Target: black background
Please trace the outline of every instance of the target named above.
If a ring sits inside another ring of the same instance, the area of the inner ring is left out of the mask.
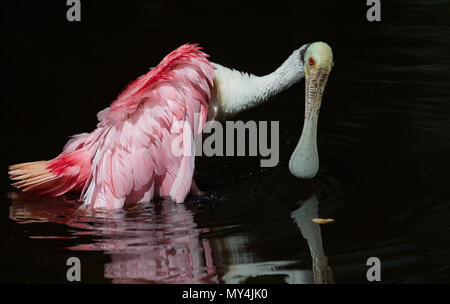
[[[382,1],[382,22],[367,22],[365,1],[274,1],[270,2],[218,1],[82,1],[82,22],[68,22],[66,1],[56,1],[16,1],[2,4],[2,99],[1,184],[4,197],[1,226],[5,232],[2,281],[10,281],[9,274],[15,273],[14,281],[65,281],[48,265],[54,265],[50,258],[43,260],[47,273],[43,274],[38,262],[24,262],[30,247],[27,239],[21,240],[26,229],[8,219],[9,200],[5,193],[12,191],[7,174],[7,166],[13,163],[52,158],[58,154],[70,135],[93,130],[96,125],[96,113],[110,104],[126,85],[155,65],[168,53],[183,43],[199,43],[210,56],[211,61],[258,75],[269,73],[277,67],[297,48],[312,41],[326,41],[333,49],[335,66],[327,86],[319,120],[319,150],[321,165],[319,176],[310,183],[301,183],[288,174],[287,162],[299,136],[303,114],[303,84],[294,86],[264,105],[239,115],[236,119],[279,120],[282,134],[281,159],[278,168],[257,175],[259,160],[201,159],[198,163],[199,185],[208,192],[218,193],[226,201],[197,207],[196,220],[201,228],[216,225],[267,220],[267,227],[255,226],[254,238],[259,241],[268,235],[282,238],[282,225],[278,218],[272,218],[274,208],[283,208],[284,193],[316,192],[322,205],[322,216],[336,218],[335,226],[323,228],[323,239],[337,282],[365,282],[365,260],[370,256],[380,256],[384,262],[383,282],[449,282],[450,198],[448,185],[450,164],[450,118],[449,82],[450,6],[447,1]],[[270,260],[282,255],[264,242],[256,241],[251,250]],[[280,251],[295,255],[295,247],[288,238]],[[39,253],[52,251],[36,240],[33,244]],[[101,271],[92,270],[91,282],[103,280]],[[240,208],[254,210],[245,219]],[[257,208],[266,198],[269,209]],[[231,166],[224,170],[221,163]],[[237,192],[243,197],[234,199]]]

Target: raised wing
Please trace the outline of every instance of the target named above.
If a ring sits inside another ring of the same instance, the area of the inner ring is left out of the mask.
[[[110,209],[119,208],[128,202],[135,202],[152,199],[154,195],[171,197],[175,202],[183,202],[191,186],[194,168],[195,136],[205,123],[209,99],[213,85],[214,69],[207,59],[207,55],[195,45],[184,45],[171,53],[156,67],[129,85],[109,107],[98,114],[100,121],[98,127],[104,130],[92,161],[92,168],[83,191],[84,203],[93,207]]]

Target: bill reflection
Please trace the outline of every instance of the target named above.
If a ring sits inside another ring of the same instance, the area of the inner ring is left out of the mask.
[[[268,276],[280,276],[284,277],[284,282],[292,284],[309,284],[313,283],[317,284],[334,283],[332,270],[328,263],[327,257],[324,251],[320,225],[311,220],[318,217],[318,207],[319,203],[315,194],[306,200],[300,203],[300,207],[291,213],[291,217],[296,224],[301,234],[308,244],[312,260],[312,265],[311,269],[299,270],[294,268],[297,261],[292,261],[288,260],[282,261],[254,262],[256,258],[249,254],[242,254],[251,251],[244,249],[250,245],[247,235],[241,235],[229,238],[222,242],[225,250],[229,256],[229,265],[221,279],[226,283],[244,283],[252,278]]]

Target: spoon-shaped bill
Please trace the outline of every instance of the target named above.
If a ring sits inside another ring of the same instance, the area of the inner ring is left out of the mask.
[[[319,166],[319,160],[316,140],[317,126],[317,118],[313,119],[305,119],[302,134],[300,139],[294,151],[291,156],[289,163],[289,168],[291,173],[295,176],[299,178],[307,179],[312,178],[317,174]]]
[[[306,76],[305,87],[305,115],[302,133],[299,141],[294,151],[291,156],[289,163],[290,172],[297,177],[307,179],[312,178],[317,174],[319,167],[319,159],[317,145],[317,130],[319,111],[321,104],[323,92],[330,72],[328,69],[316,69]]]

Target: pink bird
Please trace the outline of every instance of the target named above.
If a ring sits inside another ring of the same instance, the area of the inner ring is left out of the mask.
[[[24,163],[10,166],[10,178],[14,181],[13,186],[25,192],[33,192],[39,195],[59,196],[69,192],[79,192],[85,207],[96,209],[118,209],[128,204],[152,200],[155,196],[168,197],[178,203],[183,202],[190,191],[195,194],[201,193],[193,180],[195,153],[195,129],[201,130],[207,120],[221,118],[238,113],[257,105],[302,79],[306,74],[307,102],[307,113],[314,113],[306,117],[302,137],[290,163],[291,172],[300,177],[313,177],[317,171],[318,161],[315,139],[315,131],[322,94],[332,65],[331,48],[322,41],[300,47],[274,72],[262,77],[236,71],[208,61],[206,54],[197,45],[185,44],[169,54],[154,68],[130,84],[109,107],[98,113],[99,124],[93,132],[76,135],[66,144],[61,154],[52,160]],[[182,153],[172,153],[173,142],[178,142]],[[315,157],[317,162],[311,166],[308,162]],[[196,121],[198,115],[201,121]]]

